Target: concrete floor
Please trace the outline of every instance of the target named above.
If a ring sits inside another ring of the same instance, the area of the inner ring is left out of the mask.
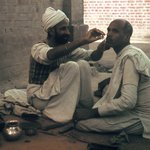
[[[87,148],[87,144],[82,142],[80,142],[76,140],[72,140],[66,137],[62,136],[57,136],[47,135],[40,133],[37,135],[32,137],[24,136],[20,139],[17,141],[12,142],[8,142],[4,141],[2,137],[1,136],[0,143],[0,149],[3,150],[86,150]]]

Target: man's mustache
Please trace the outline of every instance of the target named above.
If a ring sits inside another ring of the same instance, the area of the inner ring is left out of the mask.
[[[70,35],[62,35],[62,38],[66,39],[70,38]]]

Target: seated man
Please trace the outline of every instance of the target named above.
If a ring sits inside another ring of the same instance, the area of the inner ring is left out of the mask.
[[[96,60],[100,59],[103,53],[100,47],[96,50],[86,50],[79,47],[90,43],[103,38],[105,33],[97,29],[93,29],[86,33],[86,35],[74,41],[69,42],[70,33],[68,29],[69,24],[69,20],[65,14],[61,11],[48,7],[42,17],[43,28],[47,33],[47,37],[46,41],[38,43],[32,46],[31,53],[30,65],[29,78],[29,83],[27,89],[28,100],[30,104],[39,110],[41,110],[45,116],[57,122],[64,123],[70,121],[72,118],[76,107],[78,103],[85,107],[91,108],[93,105],[93,97],[91,87],[91,72],[89,64],[86,60]]]
[[[113,21],[109,24],[106,42],[107,47],[112,47],[117,55],[117,57],[114,65],[110,82],[108,87],[105,93],[101,99],[94,105],[91,111],[93,118],[80,121],[76,124],[77,129],[85,131],[94,131],[102,133],[115,132],[119,132],[123,131],[123,130],[129,134],[143,134],[143,138],[150,138],[150,60],[145,54],[142,50],[130,44],[130,38],[132,34],[133,30],[132,25],[128,21],[121,19],[117,19]]]

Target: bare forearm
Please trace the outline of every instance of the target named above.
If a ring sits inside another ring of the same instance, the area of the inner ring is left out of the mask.
[[[93,51],[93,52],[90,57],[92,57],[90,58],[94,61],[97,61],[102,57],[104,52],[102,51],[97,50]]]
[[[54,48],[55,49],[51,49],[51,50],[47,52],[47,56],[49,60],[50,60],[54,59],[59,58],[68,54],[75,50],[77,48],[87,43],[86,42],[86,41],[82,39],[80,39],[75,41],[74,41],[70,43],[65,44]]]
[[[50,50],[49,52],[48,50],[47,56],[49,60],[50,60],[54,59],[59,58],[68,54],[75,50],[77,48],[86,44],[88,44],[95,41],[103,38],[104,36],[104,32],[101,31],[95,28],[93,29],[92,29],[85,34],[86,35],[81,38],[72,42],[56,47],[55,48]]]
[[[106,41],[105,40],[103,41],[98,45],[97,50],[94,51],[91,55],[91,59],[94,61],[98,61],[103,55],[104,51],[108,50],[110,47],[106,45]]]

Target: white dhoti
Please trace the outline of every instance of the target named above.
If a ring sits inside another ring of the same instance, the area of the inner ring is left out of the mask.
[[[30,102],[36,108],[43,111],[43,114],[47,116],[49,118],[55,121],[60,122],[67,122],[71,120],[75,111],[76,107],[80,100],[81,105],[85,106],[86,107],[92,107],[93,103],[93,96],[91,88],[91,72],[90,67],[87,61],[81,60],[77,62],[71,61],[70,61],[61,65],[59,68],[51,73],[50,74],[48,78],[44,83],[43,85],[39,85],[39,87],[33,85],[29,85],[28,88],[28,98]],[[53,81],[53,85],[52,84]]]

